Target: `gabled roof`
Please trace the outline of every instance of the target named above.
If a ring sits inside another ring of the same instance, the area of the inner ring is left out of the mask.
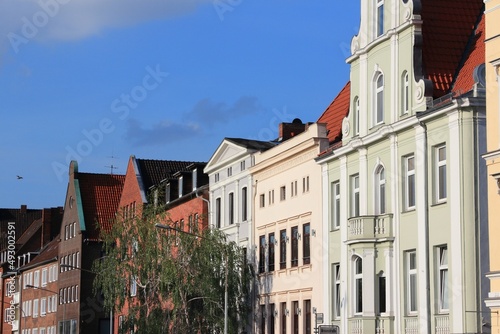
[[[160,182],[166,179],[170,179],[174,178],[174,174],[178,172],[188,171],[190,170],[188,167],[193,164],[205,164],[201,162],[178,161],[168,160],[158,160],[136,159],[136,162],[139,169],[139,173],[146,191],[152,187],[152,186],[160,184]]]
[[[266,150],[273,147],[277,145],[279,143],[267,141],[261,141],[248,139],[236,138],[224,138],[227,140],[245,148],[260,151]]]
[[[350,102],[350,80],[343,88],[333,101],[318,119],[317,123],[327,123],[328,138],[330,143],[331,144],[342,139],[342,122],[344,118],[348,116],[349,112]]]
[[[56,237],[55,239],[50,242],[44,247],[40,251],[39,255],[37,255],[34,259],[24,266],[21,267],[20,270],[21,271],[27,270],[38,266],[47,263],[57,261],[58,255],[58,249],[60,241],[60,237]]]
[[[466,51],[464,63],[460,70],[454,83],[452,91],[458,95],[468,92],[473,89],[475,82],[473,74],[475,69],[480,65],[485,63],[485,15],[483,14],[479,23],[470,40],[469,47]]]
[[[114,221],[116,212],[117,212],[125,177],[124,175],[99,174],[87,173],[78,173],[79,187],[82,204],[83,214],[85,222],[86,238],[93,240],[98,240],[100,230],[106,231],[110,230]]]
[[[467,46],[476,26],[479,17],[483,10],[483,0],[422,0],[422,8],[421,17],[423,21],[422,27],[423,41],[423,50],[422,57],[424,69],[424,76],[433,81],[433,97],[438,98],[450,92],[453,82],[462,67],[464,60],[464,55],[468,50]]]
[[[8,225],[9,222],[16,222],[16,242],[21,236],[34,221],[42,217],[42,209],[29,209],[23,204],[20,209],[9,209],[11,208],[0,209],[0,250],[4,249],[8,246],[6,236],[4,239],[3,235],[7,233]]]

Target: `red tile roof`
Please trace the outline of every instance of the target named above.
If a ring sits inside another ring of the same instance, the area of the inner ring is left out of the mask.
[[[98,174],[86,173],[78,173],[78,177],[84,217],[87,234],[86,238],[93,240],[97,240],[101,230],[106,231],[110,230],[114,221],[125,179],[125,175]]]
[[[318,119],[317,123],[327,123],[328,137],[330,144],[331,144],[342,139],[342,123],[343,119],[347,116],[349,112],[350,102],[350,80],[344,87],[333,101]]]
[[[460,70],[453,86],[453,92],[459,95],[469,91],[472,89],[475,83],[473,76],[474,69],[485,62],[485,16],[483,15],[471,39],[469,48],[466,54],[466,60]]]
[[[474,30],[480,14],[483,10],[483,0],[423,0],[421,17],[423,21],[422,29],[423,37],[423,56],[424,73],[425,77],[432,80],[434,88],[433,93],[434,98],[440,97],[450,92],[453,81],[463,61],[464,50],[466,50],[470,37]]]
[[[59,236],[51,241],[41,249],[39,254],[30,262],[26,266],[21,267],[21,271],[29,269],[45,263],[50,262],[57,261],[58,256],[59,242],[60,244]]]

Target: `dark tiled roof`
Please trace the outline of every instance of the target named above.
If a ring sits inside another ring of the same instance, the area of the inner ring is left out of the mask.
[[[277,145],[277,143],[276,142],[264,141],[252,140],[248,139],[236,138],[225,138],[225,139],[238,145],[250,149],[252,149],[260,151],[264,151]]]
[[[433,97],[438,98],[450,92],[453,81],[463,61],[464,50],[466,50],[470,37],[473,32],[480,13],[482,12],[483,6],[483,0],[422,0],[422,11],[421,15],[423,22],[422,28],[423,38],[423,54],[424,76],[433,81]]]
[[[0,236],[4,236],[7,231],[9,222],[15,222],[16,240],[21,237],[21,236],[34,221],[42,217],[42,210],[38,209],[28,209],[24,207],[20,209],[0,209]],[[0,249],[3,249],[8,246],[6,237],[0,237]]]
[[[468,50],[466,52],[466,60],[460,70],[453,86],[453,92],[459,95],[470,91],[473,87],[475,83],[473,76],[474,69],[485,62],[485,18],[483,14],[479,23],[471,38]]]
[[[45,247],[41,249],[39,254],[30,262],[26,265],[20,268],[21,271],[35,267],[46,262],[56,261],[58,256],[58,249],[60,241],[60,237],[56,237],[55,239],[48,243]]]
[[[125,175],[98,174],[86,173],[78,173],[78,177],[84,217],[87,234],[86,238],[93,240],[98,240],[100,230],[109,231],[114,221],[116,212],[118,211],[118,207],[125,179]]]
[[[350,82],[348,82],[333,101],[323,113],[318,120],[317,123],[327,123],[328,136],[329,142],[333,143],[342,139],[342,123],[343,119],[347,116],[349,112],[350,102]]]
[[[141,177],[146,191],[152,186],[160,184],[162,180],[174,178],[174,174],[178,172],[189,171],[188,167],[193,164],[202,164],[202,162],[173,161],[167,160],[158,160],[136,159],[137,164],[139,169],[139,173]]]

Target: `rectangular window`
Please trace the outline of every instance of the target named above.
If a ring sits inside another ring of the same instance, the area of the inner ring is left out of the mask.
[[[215,217],[216,219],[216,228],[221,228],[221,199],[220,197],[216,199]]]
[[[280,317],[281,319],[280,324],[281,330],[281,334],[286,334],[287,332],[286,328],[287,322],[287,315],[286,302],[282,302],[280,305]]]
[[[405,178],[404,183],[405,204],[404,206],[406,210],[414,209],[415,205],[415,173],[414,156],[412,155],[404,158],[404,167],[405,169],[404,174]]]
[[[265,194],[260,194],[260,208],[266,207],[265,206]]]
[[[333,182],[331,185],[331,196],[332,200],[331,205],[331,209],[332,229],[338,229],[340,226],[340,184],[337,180],[337,182]]]
[[[241,206],[242,204],[242,222],[243,222],[247,221],[248,217],[248,210],[247,187],[243,187],[241,197],[242,197],[241,202],[242,200]]]
[[[178,196],[179,198],[183,196],[183,178],[181,175],[178,179]]]
[[[447,166],[446,157],[446,147],[447,146],[443,145],[435,148],[435,159],[436,163],[435,170],[435,192],[436,202],[442,202],[446,200],[447,196],[447,171],[446,164]]]
[[[275,313],[277,312],[276,307],[274,303],[271,303],[270,306],[269,325],[269,334],[275,334],[275,327],[276,317]]]
[[[439,312],[447,312],[449,311],[448,274],[447,246],[441,246],[443,247],[438,247],[437,251],[438,261],[438,281],[439,303]]]
[[[407,312],[410,314],[416,313],[418,309],[417,306],[417,266],[416,251],[407,251],[406,254],[406,288],[407,308]]]
[[[297,196],[298,191],[297,186],[297,181],[292,181],[291,184],[291,197],[293,197]]]
[[[294,226],[291,230],[292,236],[292,241],[291,260],[291,266],[294,267],[298,266],[298,226]]]
[[[378,308],[379,314],[381,313],[385,313],[386,311],[386,277],[382,275],[378,277],[378,291],[379,295],[378,302]]]
[[[47,299],[45,298],[41,298],[40,301],[40,316],[45,316],[46,314],[46,307]]]
[[[37,318],[38,316],[39,299],[34,299],[33,302],[33,318]]]
[[[244,171],[246,168],[246,161],[244,160],[240,162],[240,167],[241,171]]]
[[[266,242],[265,235],[263,235],[259,237],[259,273],[264,273],[265,271],[265,258],[266,246]]]
[[[229,217],[229,223],[230,225],[234,224],[234,193],[230,193],[228,197],[228,201]]]
[[[265,330],[266,314],[265,310],[266,306],[264,305],[260,305],[260,333],[264,333],[266,332]]]
[[[293,301],[292,304],[293,319],[292,328],[292,333],[295,334],[299,334],[299,308],[298,304],[299,305],[298,301]]]
[[[268,254],[268,268],[269,272],[273,272],[275,269],[275,242],[276,242],[274,233],[270,233],[269,235]]]
[[[287,240],[286,231],[285,229],[280,231],[280,269],[285,269],[286,267],[286,258],[287,260],[286,251],[286,246]]]
[[[311,308],[311,300],[305,300],[304,303],[304,312],[305,310],[304,319],[304,326],[305,328],[304,333],[307,334],[311,334],[312,323]]]
[[[282,201],[286,200],[286,188],[287,187],[283,186],[281,187],[280,188],[280,200]]]
[[[219,173],[215,173],[214,178],[215,182],[219,182],[220,181],[220,177]]]
[[[40,281],[40,271],[38,270],[34,272],[34,280],[33,284],[35,287],[39,287]]]
[[[274,203],[274,190],[270,190],[268,194],[268,199],[269,205],[275,204]]]
[[[359,216],[359,205],[360,207],[359,198],[359,175],[355,175],[351,176],[351,217],[355,217]]]
[[[307,176],[303,178],[303,193],[308,192],[309,192],[309,176]]]
[[[310,264],[310,223],[308,223],[303,225],[303,265]]]
[[[341,306],[341,285],[340,268],[340,264],[333,264],[332,272],[333,278],[333,318],[336,319],[340,318]]]
[[[232,176],[232,167],[228,167],[227,170],[227,175],[228,177]]]
[[[130,296],[133,297],[137,295],[137,286],[136,277],[132,275],[130,279]]]
[[[384,0],[378,0],[377,3],[377,37],[383,35],[384,31]]]
[[[197,177],[198,173],[197,169],[194,169],[192,172],[192,189],[194,192],[197,188],[197,184],[198,182]]]

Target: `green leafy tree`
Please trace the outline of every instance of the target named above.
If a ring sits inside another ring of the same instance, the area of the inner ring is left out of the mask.
[[[112,230],[102,236],[105,257],[95,262],[93,270],[98,273],[94,282],[95,292],[103,295],[106,309],[118,312],[128,308],[119,333],[124,333],[134,329],[136,333],[223,333],[225,316],[225,294],[227,290],[227,333],[242,333],[250,311],[249,288],[252,277],[250,268],[246,263],[246,256],[241,248],[233,242],[228,242],[224,233],[211,229],[197,230],[197,224],[190,227],[190,232],[182,232],[184,227],[175,228],[166,213],[158,213],[158,209],[146,208],[140,217],[118,220],[113,226]],[[168,230],[156,228],[156,224],[173,227]]]

